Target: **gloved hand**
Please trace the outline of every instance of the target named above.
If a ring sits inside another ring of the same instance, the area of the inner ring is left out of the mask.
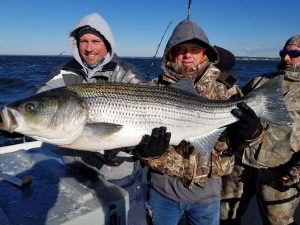
[[[287,170],[287,174],[281,177],[281,181],[285,186],[289,187],[295,184],[300,184],[300,166],[294,166],[292,167]]]
[[[299,186],[300,182],[300,167],[294,166],[296,167],[286,168],[288,166],[283,164],[279,166],[271,168],[265,169],[260,169],[259,173],[258,180],[260,184],[264,184],[269,186],[281,192],[285,192],[286,191],[290,188],[292,187]]]
[[[262,133],[263,129],[260,118],[254,112],[246,103],[242,102],[237,104],[238,109],[234,109],[230,112],[240,120],[238,121],[232,125],[232,128],[237,135],[244,140],[249,140],[257,138]]]
[[[166,132],[166,127],[162,127],[158,128],[153,128],[151,136],[145,134],[140,143],[137,147],[136,146],[135,152],[140,156],[144,158],[149,158],[147,157],[154,158],[159,157],[165,153],[169,145],[171,134],[170,132]]]
[[[297,186],[300,187],[300,152],[296,152],[289,161],[284,164],[275,167],[263,169],[259,169],[258,177],[258,181],[262,184],[266,184],[275,189],[282,192],[288,190],[289,188]]]

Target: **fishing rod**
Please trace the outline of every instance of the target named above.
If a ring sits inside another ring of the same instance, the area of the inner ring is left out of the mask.
[[[190,8],[192,0],[188,0],[188,9],[187,20],[189,20],[190,14],[190,10],[191,6]]]
[[[164,37],[168,29],[172,22],[173,21],[171,21],[166,28],[162,37],[158,45],[158,48],[157,48],[155,53],[152,59],[151,64],[148,71],[147,77],[148,81],[150,77],[150,73],[152,68],[154,64],[154,59],[155,59],[161,44]],[[191,4],[192,0],[188,0],[188,11],[187,20],[189,19],[190,15]]]
[[[162,37],[158,45],[158,48],[157,48],[155,53],[152,59],[151,65],[150,65],[147,76],[147,77],[149,81],[150,73],[150,72],[154,64],[154,59],[155,59],[161,44],[164,37],[166,33],[172,22],[173,21],[171,21],[166,28]]]

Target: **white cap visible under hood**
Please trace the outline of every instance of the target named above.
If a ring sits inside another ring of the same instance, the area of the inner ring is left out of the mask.
[[[68,39],[70,49],[73,56],[84,69],[86,73],[89,78],[93,76],[95,72],[101,70],[104,65],[110,62],[113,57],[115,53],[115,40],[108,24],[103,18],[103,17],[96,13],[92,13],[82,18],[80,21],[74,28],[70,33]],[[95,29],[107,40],[111,47],[111,49],[107,54],[102,62],[94,68],[93,69],[89,69],[83,62],[79,54],[77,39],[77,37],[78,29],[82,27],[87,25]]]

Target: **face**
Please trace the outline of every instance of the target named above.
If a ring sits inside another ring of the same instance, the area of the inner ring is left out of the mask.
[[[286,69],[295,65],[298,63],[300,63],[300,47],[299,47],[295,45],[287,45],[281,52],[280,50],[281,61],[285,68]]]
[[[181,66],[187,68],[192,68],[200,64],[202,61],[204,57],[205,53],[205,49],[201,47],[190,44],[185,44],[175,47],[175,62],[176,63]]]
[[[105,44],[101,38],[90,33],[89,33],[82,35],[79,40],[79,53],[82,59],[89,65],[95,65],[103,58],[104,58],[107,53],[107,49],[105,45]]]

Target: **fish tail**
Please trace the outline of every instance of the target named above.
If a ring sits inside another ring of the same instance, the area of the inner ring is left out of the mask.
[[[258,88],[253,91],[252,93],[257,96],[256,101],[262,101],[263,105],[264,105],[263,110],[260,117],[272,123],[279,125],[289,125],[293,124],[293,121],[289,115],[288,111],[283,100],[284,95],[282,85],[283,81],[283,77],[281,76],[276,76],[266,82]]]

